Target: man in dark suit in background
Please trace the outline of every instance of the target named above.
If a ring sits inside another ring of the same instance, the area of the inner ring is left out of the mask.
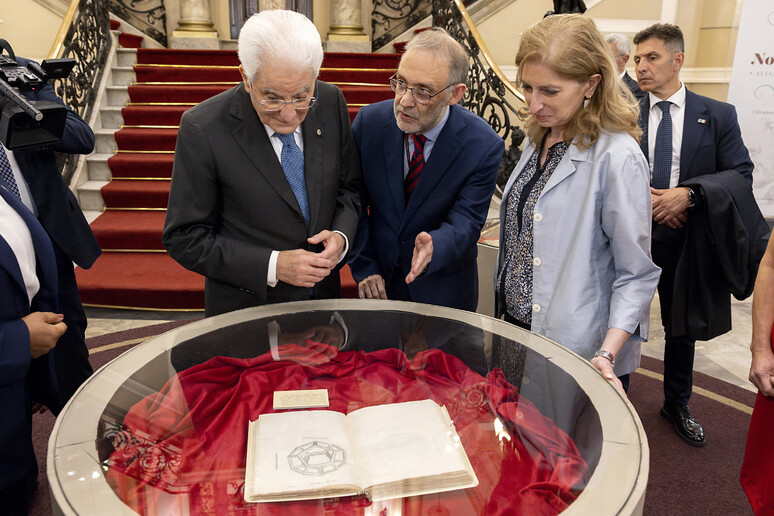
[[[68,108],[64,132],[61,139],[53,144],[14,151],[0,150],[6,154],[9,166],[13,169],[16,186],[24,203],[37,217],[52,241],[58,270],[59,303],[68,330],[59,340],[53,353],[56,366],[57,384],[63,406],[79,387],[94,372],[88,360],[88,350],[85,343],[86,317],[78,292],[73,263],[88,270],[101,253],[99,245],[74,196],[62,178],[54,153],[87,154],[93,150],[95,142],[94,134],[88,125],[75,113]],[[63,104],[49,84],[36,92],[21,92],[29,101],[50,101]],[[18,65],[26,66],[30,60],[17,58]]]
[[[753,165],[742,139],[734,106],[695,94],[687,90],[680,80],[679,73],[684,61],[684,39],[678,26],[667,24],[656,24],[641,31],[634,38],[636,49],[634,58],[639,86],[646,94],[640,105],[640,125],[644,132],[641,141],[641,147],[651,166],[654,229],[652,243],[653,261],[663,269],[658,290],[666,336],[664,363],[664,388],[665,400],[661,414],[674,424],[680,437],[692,446],[703,446],[706,442],[703,428],[694,418],[687,404],[691,393],[695,337],[681,330],[674,331],[673,326],[678,317],[686,317],[673,310],[675,297],[690,286],[686,284],[675,284],[675,273],[688,226],[696,222],[693,218],[700,215],[689,210],[696,202],[695,192],[681,184],[698,176],[710,174],[727,177],[727,171],[735,171],[732,176],[738,181],[740,176],[751,185]]]
[[[368,106],[360,110],[353,124],[353,133],[361,159],[363,179],[363,208],[350,265],[361,297],[415,301],[475,311],[478,302],[477,243],[488,209],[505,143],[482,119],[457,104],[465,94],[469,58],[464,49],[442,29],[436,28],[417,35],[407,46],[397,72],[390,81],[396,98]]]
[[[614,58],[620,78],[635,96],[639,102],[647,94],[641,90],[636,80],[631,77],[625,69],[626,65],[629,60],[631,52],[631,43],[626,35],[619,33],[611,33],[604,37],[610,48]]]
[[[269,303],[317,298],[335,298],[341,293],[337,270],[352,243],[360,208],[355,183],[360,174],[344,98],[338,87],[316,80],[323,58],[320,36],[312,22],[302,15],[290,11],[274,10],[260,12],[249,19],[241,30],[238,49],[243,79],[241,84],[192,108],[182,118],[177,142],[169,202],[162,240],[170,255],[183,266],[205,276],[205,307],[207,316]]]
[[[12,192],[5,187],[6,182],[0,179],[0,290],[3,298],[0,304],[0,440],[0,504],[5,515],[28,515],[30,501],[37,482],[38,468],[32,442],[32,401],[43,403],[55,413],[61,408],[57,391],[51,350],[67,329],[59,312],[57,286],[57,266],[54,249],[44,229],[18,197],[17,188]]]

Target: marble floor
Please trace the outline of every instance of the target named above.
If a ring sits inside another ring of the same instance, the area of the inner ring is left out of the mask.
[[[744,301],[732,300],[732,314],[733,328],[731,332],[707,342],[697,342],[695,360],[695,370],[755,392],[755,388],[748,380],[750,360],[751,315],[752,301],[748,299]],[[166,322],[184,319],[197,319],[203,317],[203,312],[171,312],[122,310],[86,307],[89,324],[86,337],[91,337]],[[657,296],[651,308],[651,333],[649,341],[643,347],[643,354],[651,357],[663,359],[664,332],[660,322],[658,300]]]

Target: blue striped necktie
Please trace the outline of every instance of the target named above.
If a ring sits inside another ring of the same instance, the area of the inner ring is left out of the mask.
[[[657,129],[653,160],[652,187],[658,189],[668,189],[670,186],[670,181],[672,165],[672,121],[670,111],[671,102],[667,101],[662,101],[655,104],[663,111],[662,118]]]
[[[5,148],[0,142],[0,178],[8,189],[20,199],[21,197],[16,180],[15,181],[13,170],[8,159]]]
[[[307,225],[310,226],[310,212],[304,173],[304,157],[303,153],[296,143],[293,133],[287,134],[274,133],[282,141],[283,145],[281,153],[281,163],[283,170],[301,210]]]
[[[423,151],[426,140],[424,135],[411,133],[410,136],[412,138],[414,145],[414,151],[412,155],[407,176],[404,180],[404,191],[406,203],[408,202],[413,191],[417,184],[421,172],[425,164]]]

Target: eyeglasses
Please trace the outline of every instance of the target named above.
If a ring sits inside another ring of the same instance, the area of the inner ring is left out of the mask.
[[[297,111],[304,111],[309,109],[316,100],[316,97],[305,97],[288,101],[276,99],[264,100],[257,102],[265,112],[277,112],[282,110],[286,104],[290,104]]]
[[[420,89],[409,87],[403,82],[394,76],[390,78],[390,84],[391,88],[397,95],[402,96],[408,91],[411,91],[412,96],[415,101],[420,104],[429,104],[432,98],[438,95],[455,84],[456,83],[452,83],[435,93],[431,93],[424,89]]]

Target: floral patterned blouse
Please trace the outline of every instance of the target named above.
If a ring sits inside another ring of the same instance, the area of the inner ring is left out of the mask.
[[[498,294],[504,299],[506,312],[529,327],[532,313],[533,269],[533,214],[535,205],[550,177],[565,154],[568,147],[565,142],[561,141],[549,147],[543,167],[539,166],[539,157],[542,152],[542,147],[535,152],[513,185],[507,198],[504,239],[500,244],[505,246],[504,261],[500,269],[497,281]]]

